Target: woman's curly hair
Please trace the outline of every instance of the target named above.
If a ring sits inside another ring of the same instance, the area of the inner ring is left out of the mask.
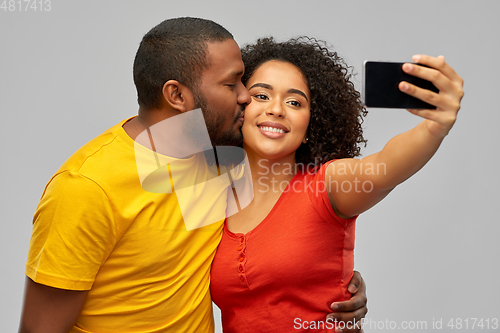
[[[360,99],[360,95],[350,80],[352,76],[351,69],[337,53],[327,50],[325,42],[304,36],[277,43],[272,37],[258,39],[255,44],[245,45],[242,49],[242,56],[245,66],[245,73],[242,79],[244,85],[255,71],[264,63],[270,60],[279,60],[293,64],[301,70],[307,81],[311,96],[311,115],[307,133],[308,143],[300,146],[296,152],[296,163],[319,165],[333,159],[360,156],[360,144],[366,145],[366,141],[363,137],[362,126],[363,118],[367,113]]]

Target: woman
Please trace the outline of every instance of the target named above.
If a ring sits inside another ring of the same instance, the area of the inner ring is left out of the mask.
[[[353,271],[354,225],[357,216],[383,199],[392,189],[415,173],[431,158],[454,123],[463,94],[461,78],[445,62],[443,57],[416,56],[413,60],[431,68],[405,64],[404,69],[407,73],[432,81],[440,90],[438,94],[423,90],[404,82],[399,85],[401,90],[436,106],[436,110],[408,110],[424,119],[417,127],[391,139],[381,152],[359,159],[354,159],[359,153],[359,145],[366,142],[362,135],[362,118],[366,112],[353,85],[343,60],[313,39],[301,38],[282,43],[266,38],[241,50],[246,70],[243,80],[253,99],[245,111],[245,120],[242,130],[254,188],[254,199],[246,208],[227,219],[222,239],[212,266],[211,292],[214,301],[221,309],[224,332],[283,332],[313,329],[333,331],[335,325],[324,320],[333,294],[338,300],[349,299],[347,285]]]

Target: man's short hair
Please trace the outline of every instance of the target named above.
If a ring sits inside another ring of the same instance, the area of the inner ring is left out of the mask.
[[[138,102],[141,107],[148,108],[160,108],[161,104],[163,84],[169,80],[175,80],[191,89],[195,93],[203,70],[209,67],[209,62],[207,58],[207,42],[225,41],[233,38],[232,34],[220,25],[212,21],[199,18],[184,17],[165,20],[153,28],[143,37],[135,57],[133,69],[134,82],[138,93]]]

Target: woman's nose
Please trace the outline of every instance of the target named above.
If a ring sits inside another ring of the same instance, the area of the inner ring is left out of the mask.
[[[283,107],[281,102],[277,101],[270,103],[269,107],[266,111],[266,115],[272,115],[278,117],[284,117],[286,116],[285,111]]]

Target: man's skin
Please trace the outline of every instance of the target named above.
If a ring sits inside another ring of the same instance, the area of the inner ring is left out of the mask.
[[[222,129],[225,133],[229,131],[238,136],[242,122],[240,116],[243,109],[251,101],[249,93],[241,81],[244,69],[239,47],[233,39],[220,42],[208,42],[207,51],[211,66],[203,71],[201,80],[199,85],[200,93],[204,95],[207,103],[207,108],[218,113],[214,117],[226,119]],[[59,289],[39,284],[27,278],[19,333],[58,333],[69,332],[76,322],[84,304],[89,291],[76,291]],[[138,116],[125,124],[124,128],[128,135],[133,139],[148,127],[160,121],[187,111],[197,108],[193,92],[185,86],[174,80],[169,80],[163,85],[163,97],[160,109],[139,109]],[[366,287],[359,273],[355,272],[348,289],[354,295],[349,301],[332,303],[332,312],[328,317],[346,322],[358,321],[366,315]],[[345,330],[342,332],[359,332],[355,330]]]

